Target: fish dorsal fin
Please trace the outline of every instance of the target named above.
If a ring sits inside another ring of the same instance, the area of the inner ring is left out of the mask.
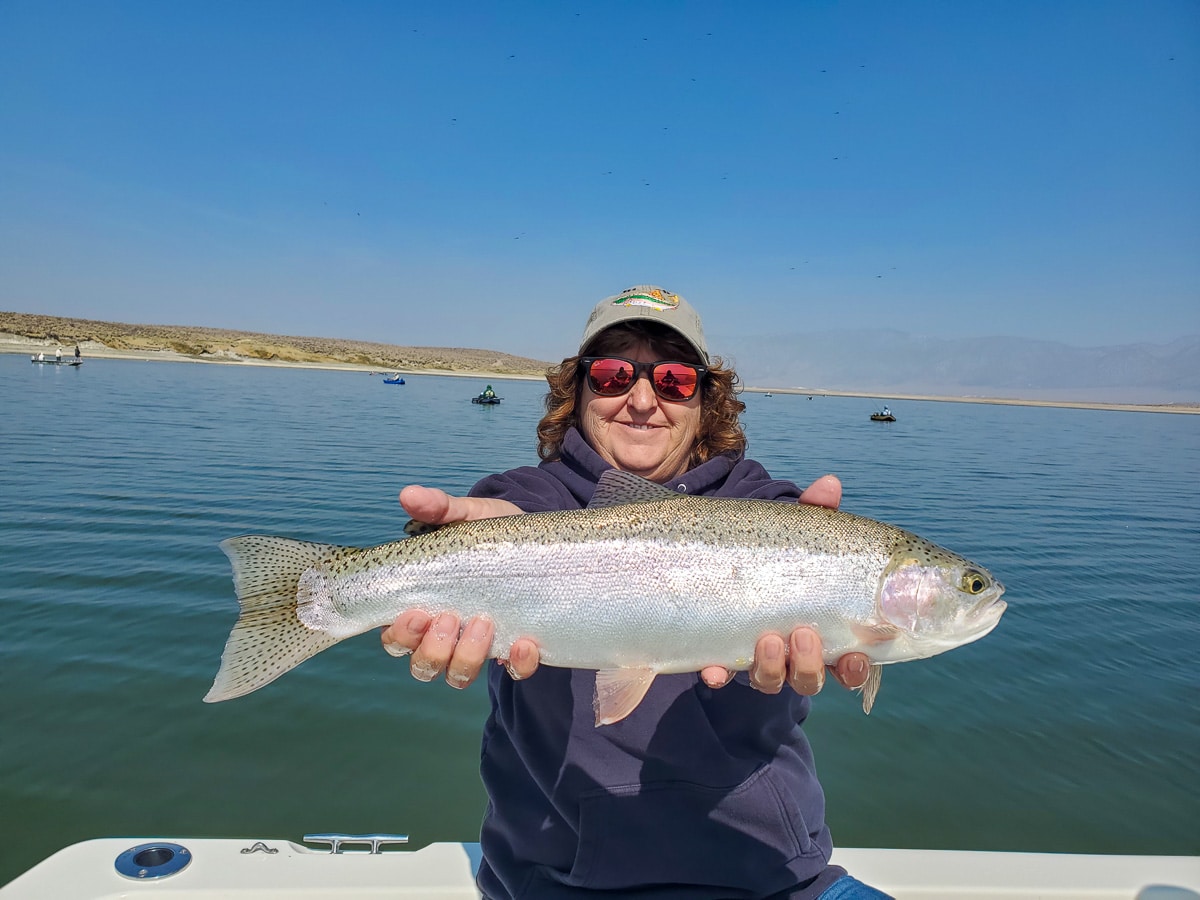
[[[673,490],[635,474],[614,469],[603,472],[598,482],[588,508],[593,509],[636,503],[648,503],[679,496]]]
[[[625,668],[597,671],[596,678],[594,705],[596,727],[621,721],[639,705],[656,677],[656,672],[647,666],[638,668]]]
[[[861,687],[856,689],[861,692],[863,709],[865,714],[869,714],[873,706],[881,685],[883,665],[873,663],[869,668],[867,680]]]

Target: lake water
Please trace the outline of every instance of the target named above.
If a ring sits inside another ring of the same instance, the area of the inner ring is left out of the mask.
[[[482,684],[462,693],[413,681],[371,634],[344,642],[255,694],[225,704],[203,704],[237,608],[220,539],[242,532],[268,532],[347,544],[374,544],[398,537],[405,520],[395,494],[413,481],[461,492],[488,472],[536,462],[534,434],[544,386],[538,382],[495,381],[504,404],[485,408],[467,402],[483,385],[474,379],[412,376],[400,387],[363,373],[88,359],[79,370],[32,366],[23,355],[0,355],[0,572],[0,884],[66,843],[93,837],[157,835],[292,838],[319,831],[412,833],[415,843],[475,839],[485,799],[477,775],[479,737],[488,702]],[[1157,854],[1200,854],[1200,676],[1200,416],[922,402],[894,402],[895,424],[870,423],[872,400],[746,394],[750,451],[777,476],[802,481],[833,471],[846,483],[843,508],[907,527],[988,566],[1008,587],[1009,610],[992,636],[934,659],[888,668],[876,709],[866,718],[855,696],[833,684],[817,699],[809,724],[835,840],[840,845]]]

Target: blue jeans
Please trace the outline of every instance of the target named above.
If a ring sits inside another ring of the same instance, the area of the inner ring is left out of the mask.
[[[839,879],[819,896],[818,900],[894,900],[889,895],[865,884],[846,874]]]

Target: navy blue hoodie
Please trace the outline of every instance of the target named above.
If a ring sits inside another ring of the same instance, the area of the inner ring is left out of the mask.
[[[487,672],[492,709],[483,734],[481,773],[490,798],[480,834],[484,859],[478,885],[489,900],[619,897],[641,900],[796,900],[817,896],[844,872],[827,864],[832,848],[811,750],[801,729],[811,702],[788,688],[774,696],[753,691],[744,672],[723,689],[709,689],[695,673],[659,676],[638,708],[617,724],[595,727],[593,708],[594,671],[543,666],[526,681],[513,681],[498,664]],[[589,502],[600,475],[611,467],[572,429],[564,440],[561,459],[490,476],[472,487],[471,496],[507,499],[528,512],[583,508]],[[797,485],[772,479],[761,465],[731,452],[692,469],[667,485],[678,491],[702,495],[779,500],[797,499]]]

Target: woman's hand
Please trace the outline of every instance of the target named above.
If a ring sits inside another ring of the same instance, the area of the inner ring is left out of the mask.
[[[869,672],[869,661],[865,654],[855,652],[842,655],[834,665],[826,667],[823,660],[820,636],[813,628],[801,627],[794,630],[787,639],[778,634],[766,634],[757,642],[749,679],[754,688],[765,693],[777,694],[787,683],[799,694],[814,695],[823,688],[827,669],[842,686],[854,689],[865,683]],[[842,490],[840,481],[832,474],[818,479],[802,492],[798,502],[835,509],[839,507]],[[733,673],[721,666],[710,666],[701,671],[701,677],[708,686],[716,688],[723,686],[732,679]]]
[[[463,625],[455,614],[443,613],[433,618],[423,610],[411,609],[399,615],[393,623],[382,630],[381,639],[385,650],[396,657],[411,653],[410,670],[415,678],[428,682],[444,671],[447,683],[456,688],[465,688],[477,678],[489,655],[494,632],[493,622],[484,617],[471,619]],[[520,508],[506,500],[452,496],[438,489],[409,485],[400,492],[400,503],[413,520],[430,525],[439,525],[522,513]],[[520,639],[513,644],[505,663],[511,675],[517,679],[528,677],[536,670],[538,663],[538,646],[529,639]]]

